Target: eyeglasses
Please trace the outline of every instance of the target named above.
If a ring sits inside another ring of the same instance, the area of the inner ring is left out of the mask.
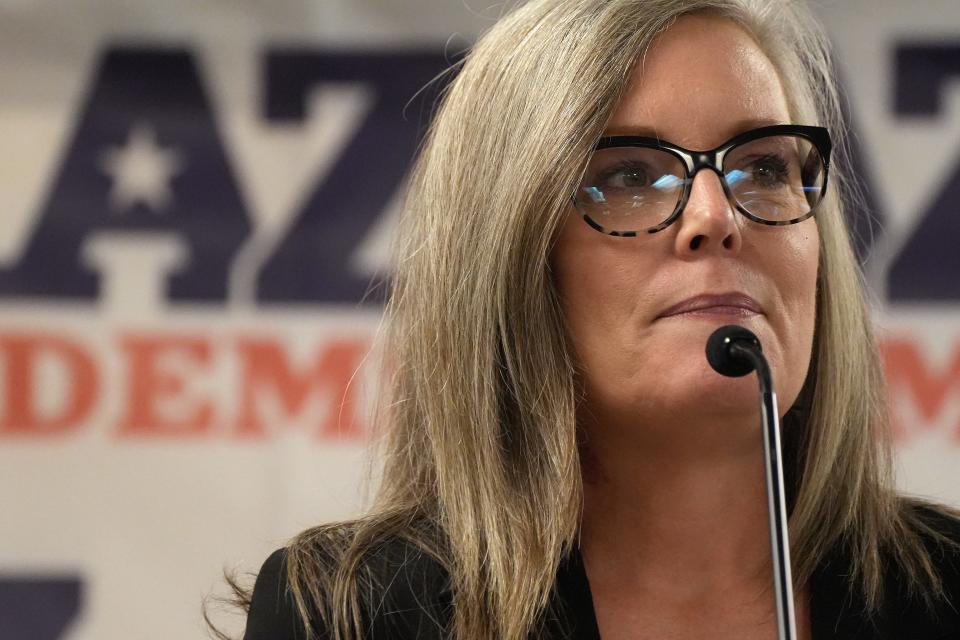
[[[631,237],[643,233],[654,233],[667,227],[680,216],[689,198],[694,176],[700,170],[707,167],[717,173],[726,195],[736,210],[755,222],[768,225],[786,225],[798,223],[812,216],[825,194],[831,147],[829,132],[823,127],[786,124],[761,127],[739,134],[713,150],[693,151],[655,138],[631,136],[602,137],[596,145],[580,185],[573,196],[573,202],[587,223],[596,230],[609,235]]]

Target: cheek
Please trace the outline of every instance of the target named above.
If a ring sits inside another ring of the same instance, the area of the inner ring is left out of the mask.
[[[800,249],[797,290],[798,304],[801,309],[800,314],[803,320],[806,331],[811,339],[816,316],[816,306],[819,266],[820,246],[818,229],[814,223],[809,232],[803,235],[803,243]]]
[[[815,225],[810,225],[809,229],[805,229],[776,251],[768,268],[770,273],[777,273],[779,282],[776,283],[794,321],[805,325],[811,323],[815,314],[816,289],[819,264],[819,236]]]
[[[784,353],[780,354],[781,362],[774,365],[778,377],[777,386],[782,411],[788,409],[795,401],[805,380],[811,358],[817,311],[816,305],[819,264],[819,236],[814,223],[800,235],[784,255],[790,259],[791,268],[785,270],[778,287],[783,297],[783,317],[778,330],[781,334],[781,342],[784,346]]]
[[[577,217],[571,216],[563,230],[551,258],[554,282],[560,297],[567,333],[580,366],[589,370],[603,370],[608,374],[625,375],[618,363],[624,360],[618,356],[635,341],[646,308],[652,306],[653,294],[645,283],[654,266],[648,263],[653,259],[641,250],[640,243],[605,237],[590,228]]]

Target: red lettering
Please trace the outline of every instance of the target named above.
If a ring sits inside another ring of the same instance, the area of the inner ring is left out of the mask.
[[[960,344],[955,348],[951,358],[946,367],[940,372],[933,371],[924,359],[916,343],[901,339],[887,339],[880,344],[885,362],[886,374],[891,397],[895,399],[904,396],[908,397],[924,420],[930,421],[939,416],[951,393],[960,392]],[[906,434],[908,428],[898,422],[895,414],[894,421],[895,434],[902,437]]]
[[[243,370],[239,401],[240,409],[237,425],[238,433],[248,436],[266,436],[266,423],[259,402],[264,394],[270,394],[278,400],[287,418],[301,414],[311,394],[324,394],[329,400],[329,409],[318,419],[317,432],[320,437],[347,439],[361,437],[363,430],[358,419],[356,397],[358,384],[350,384],[370,344],[365,340],[341,340],[327,343],[308,366],[295,372],[282,345],[274,341],[263,339],[241,339],[238,346]]]
[[[119,433],[124,436],[200,436],[209,433],[212,426],[213,408],[209,400],[192,397],[188,392],[189,370],[208,365],[211,358],[210,342],[202,338],[181,336],[148,336],[128,335],[120,340],[129,368],[126,378],[126,409],[119,425]]]
[[[63,435],[76,430],[88,416],[98,396],[99,376],[94,361],[86,351],[74,342],[58,336],[30,334],[0,335],[0,348],[5,368],[3,386],[4,405],[0,411],[0,434],[23,436],[48,436]],[[37,393],[41,387],[37,379],[37,366],[41,358],[52,358],[66,370],[69,386],[63,402],[56,410],[44,412],[38,405]]]

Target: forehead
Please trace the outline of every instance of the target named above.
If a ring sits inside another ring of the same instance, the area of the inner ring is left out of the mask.
[[[747,32],[729,19],[706,15],[688,15],[680,18],[656,40],[634,69],[623,96],[605,130],[606,135],[651,135],[694,150],[715,147],[738,133],[757,126],[790,122],[790,113],[776,68]]]

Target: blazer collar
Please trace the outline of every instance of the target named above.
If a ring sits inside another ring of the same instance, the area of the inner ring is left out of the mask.
[[[909,596],[895,574],[888,571],[885,582],[885,596],[882,614],[870,619],[865,614],[862,591],[848,586],[851,573],[851,557],[844,547],[839,546],[828,554],[815,570],[811,580],[811,627],[814,640],[898,640],[908,638],[934,640],[960,637],[957,613],[944,604],[941,615],[932,616],[917,598]],[[553,602],[545,622],[548,638],[575,638],[579,640],[600,640],[591,591],[579,548],[575,547],[559,566]]]

